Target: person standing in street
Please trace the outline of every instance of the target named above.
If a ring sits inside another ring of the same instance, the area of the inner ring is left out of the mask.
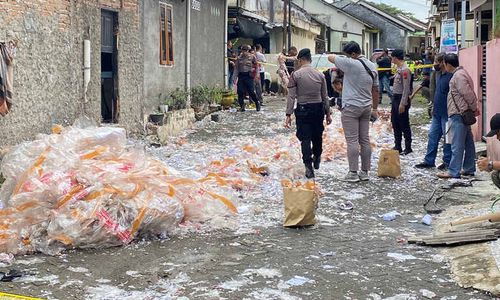
[[[257,67],[252,75],[254,79],[254,81],[255,93],[260,104],[262,107],[263,101],[263,87],[261,84],[261,74],[259,71],[260,67],[260,63],[257,57],[256,47],[252,47],[250,53],[256,57],[257,59]]]
[[[280,92],[286,97],[288,94],[288,88],[289,78],[290,76],[288,72],[288,69],[285,63],[286,61],[286,56],[283,54],[281,52],[278,56],[278,70],[277,72],[280,79]]]
[[[391,120],[394,133],[395,143],[394,150],[398,150],[402,154],[407,155],[413,152],[411,145],[412,143],[412,135],[409,118],[409,110],[411,106],[411,102],[409,97],[411,92],[411,72],[404,60],[404,53],[402,49],[397,49],[392,52],[392,61],[397,67],[397,71],[394,79],[392,104],[391,113]],[[405,150],[402,149],[402,142],[403,134],[405,141]]]
[[[228,41],[227,45],[227,49],[228,69],[228,89],[232,89],[234,81],[233,79],[236,57],[235,53],[233,49],[233,45],[231,41]]]
[[[371,167],[371,150],[369,133],[370,119],[375,120],[378,116],[377,108],[379,103],[379,91],[378,87],[379,83],[376,65],[361,55],[361,49],[358,43],[351,41],[342,49],[347,56],[329,55],[328,60],[333,63],[344,73],[343,82],[341,119],[347,144],[347,154],[349,166],[349,171],[343,181],[352,182],[369,181],[369,171]],[[358,175],[359,167],[359,159],[361,153],[361,170]]]
[[[447,172],[441,172],[436,175],[441,179],[456,178],[460,178],[462,175],[467,176],[474,176],[476,171],[475,160],[475,146],[471,126],[464,122],[463,114],[470,110],[476,116],[478,115],[477,98],[474,92],[473,80],[464,68],[459,65],[458,55],[450,53],[444,56],[445,67],[447,72],[453,74],[449,86],[449,91],[447,99],[447,108],[450,125],[451,147],[452,154],[449,166]]]
[[[262,94],[264,90],[265,86],[265,68],[263,64],[267,63],[265,55],[262,52],[262,47],[259,43],[255,46],[256,50],[256,57],[259,64],[259,77],[260,81],[261,91],[260,99],[263,99]],[[262,106],[263,102],[262,100],[261,104]]]
[[[235,64],[235,71],[234,76],[238,77],[237,90],[238,96],[238,100],[240,107],[240,111],[245,112],[245,104],[244,100],[247,93],[250,97],[251,101],[255,103],[257,111],[260,111],[260,103],[257,98],[255,91],[254,79],[257,66],[257,60],[255,56],[249,53],[251,49],[249,45],[243,45],[241,48],[241,52]]]
[[[379,103],[382,104],[383,93],[384,89],[387,92],[389,99],[392,99],[392,92],[390,87],[391,67],[391,58],[389,57],[389,53],[388,49],[384,49],[383,53],[377,60],[377,64],[379,68],[386,69],[378,71],[379,81]]]
[[[289,128],[291,125],[291,114],[295,113],[297,129],[296,134],[301,143],[302,158],[305,166],[305,176],[308,178],[315,178],[314,169],[319,169],[321,160],[324,125],[325,115],[328,126],[332,122],[329,105],[329,99],[327,95],[326,82],[323,74],[316,70],[310,65],[312,60],[310,49],[305,48],[300,51],[297,57],[300,69],[291,74],[288,89],[288,94],[286,112],[285,127]],[[296,106],[294,111],[295,102]]]
[[[295,46],[291,46],[288,52],[288,56],[286,56],[285,64],[287,68],[288,74],[292,75],[291,74],[297,69],[298,69],[297,52],[298,51],[296,47]]]
[[[444,65],[444,54],[438,54],[435,58],[434,67],[435,69],[434,76],[431,76],[431,87],[433,87],[432,80],[437,80],[434,91],[431,89],[431,95],[434,94],[432,117],[431,125],[429,129],[427,151],[423,162],[422,162],[414,166],[417,168],[434,168],[439,145],[442,138],[446,132],[446,124],[448,120],[447,99],[449,91],[449,84],[453,74],[446,72]],[[443,151],[443,163],[437,168],[440,170],[446,170],[451,160],[451,145],[444,142]]]

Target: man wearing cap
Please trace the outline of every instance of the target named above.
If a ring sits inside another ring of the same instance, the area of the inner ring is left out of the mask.
[[[300,68],[291,74],[288,86],[288,95],[286,113],[285,127],[289,128],[291,124],[291,116],[293,112],[296,118],[297,130],[296,134],[301,143],[301,147],[305,169],[305,176],[312,179],[314,176],[313,164],[315,169],[319,169],[322,150],[322,136],[324,129],[323,122],[326,114],[326,121],[328,125],[332,122],[329,105],[329,99],[327,95],[326,81],[323,74],[311,67],[311,53],[309,49],[305,48],[300,51],[297,57]],[[296,106],[294,111],[295,102]]]
[[[478,160],[477,164],[478,168],[482,171],[493,172],[492,177],[493,181],[498,188],[500,188],[500,178],[499,174],[500,168],[500,161],[493,161],[488,158],[484,157]],[[496,134],[496,138],[500,141],[500,113],[496,113],[490,120],[490,126],[491,130],[485,137],[494,137]]]
[[[257,111],[260,111],[260,103],[257,98],[255,91],[254,80],[254,74],[256,70],[257,66],[257,60],[255,56],[249,53],[251,49],[249,45],[243,45],[241,48],[241,53],[237,60],[235,64],[234,76],[238,78],[237,88],[238,98],[239,105],[242,112],[245,111],[245,106],[244,99],[246,94],[249,95],[251,100],[255,103]]]
[[[378,116],[377,108],[379,103],[379,83],[376,65],[361,55],[361,48],[356,42],[352,41],[347,44],[342,50],[348,56],[329,55],[328,60],[336,65],[344,74],[343,80],[341,120],[344,131],[347,144],[347,154],[349,166],[349,171],[343,181],[351,182],[368,181],[371,164],[371,149],[369,133],[370,119],[375,120]],[[361,170],[359,170],[359,159],[361,156]]]

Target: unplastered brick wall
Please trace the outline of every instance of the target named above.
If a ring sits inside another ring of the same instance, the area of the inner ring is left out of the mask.
[[[128,130],[135,131],[142,129],[142,91],[141,80],[143,72],[142,46],[140,36],[140,13],[139,0],[0,0],[0,41],[4,41],[7,36],[15,36],[19,41],[14,68],[14,105],[12,111],[5,117],[0,117],[0,147],[19,143],[24,140],[31,140],[39,133],[48,133],[53,124],[69,125],[83,112],[100,122],[101,114],[101,56],[101,9],[108,9],[116,12],[118,17],[118,69],[120,121]],[[83,39],[91,39],[91,79],[87,94],[88,103],[83,106]]]

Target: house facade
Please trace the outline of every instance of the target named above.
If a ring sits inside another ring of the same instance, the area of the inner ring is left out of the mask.
[[[149,113],[157,108],[160,103],[176,88],[193,87],[199,85],[213,86],[217,85],[224,86],[225,63],[224,59],[225,51],[225,36],[226,12],[224,0],[185,1],[173,0],[143,0],[142,17],[143,23],[142,34],[144,65],[143,81],[145,109],[145,113]],[[190,37],[188,41],[188,26]],[[190,15],[188,20],[188,11]]]
[[[172,89],[202,84],[207,85],[224,84],[225,66],[224,62],[225,44],[226,1],[222,0],[83,0],[20,0],[16,1],[2,1],[0,8],[0,42],[17,41],[17,47],[14,62],[13,107],[5,117],[0,117],[0,146],[10,145],[34,138],[36,134],[49,132],[53,124],[71,125],[75,119],[84,114],[99,122],[117,123],[131,132],[140,132],[144,127],[145,115],[157,109],[160,102]],[[85,57],[90,57],[90,65],[84,66]],[[83,81],[85,76],[89,78],[88,83]],[[191,36],[188,46],[186,36]],[[189,18],[190,26],[186,26]]]
[[[390,15],[380,10],[366,1],[360,0],[361,1],[342,0],[331,3],[338,8],[363,21],[373,25],[379,29],[378,48],[400,48],[405,50],[406,53],[411,52],[410,45],[410,36],[417,31],[414,27],[395,16]]]
[[[375,26],[360,20],[346,12],[323,0],[293,0],[293,3],[310,13],[313,17],[326,25],[326,52],[342,52],[343,46],[350,41],[355,41],[361,46],[364,53],[371,53],[373,49],[378,47],[379,36],[378,35],[378,30]]]
[[[289,9],[284,0],[229,0],[228,39],[236,42],[236,46],[243,44],[261,44],[267,53],[278,53],[288,46],[287,38],[288,34],[284,23],[291,23],[291,44],[298,48],[310,48],[314,53],[325,47],[320,44],[324,39],[324,25],[316,20],[305,10],[294,3],[292,3]],[[285,22],[285,13],[287,16]]]
[[[465,36],[466,42],[459,51],[460,64],[468,71],[474,82],[474,90],[478,98],[481,114],[473,128],[474,137],[477,142],[487,142],[488,157],[495,160],[500,160],[500,142],[495,138],[484,138],[485,134],[490,130],[489,121],[492,116],[500,112],[500,102],[498,98],[500,91],[498,80],[500,76],[500,45],[500,0],[470,0],[465,8],[466,31],[470,34]],[[461,3],[454,3],[443,0],[434,0],[431,9],[431,28],[436,40],[439,40],[442,19],[456,19],[458,43],[461,39],[460,23],[462,10]]]

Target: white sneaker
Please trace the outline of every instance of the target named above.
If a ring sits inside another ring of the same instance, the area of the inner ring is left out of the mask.
[[[348,173],[343,180],[343,181],[348,182],[355,183],[360,181],[360,177],[359,177],[357,172],[353,172],[349,171]]]
[[[360,171],[359,174],[359,179],[362,181],[369,181],[369,175],[368,171]]]

